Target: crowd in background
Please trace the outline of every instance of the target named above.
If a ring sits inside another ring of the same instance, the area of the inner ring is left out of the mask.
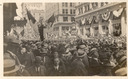
[[[4,40],[4,75],[7,76],[126,76],[127,74],[127,68],[126,63],[127,65],[126,44],[126,40],[125,42],[121,41],[119,44],[119,41],[114,40],[110,40],[110,41],[104,39],[102,40],[100,39],[96,41],[97,40],[83,40],[79,39],[79,40],[64,42],[66,41],[61,42],[49,41],[27,41],[23,40],[19,43],[18,41],[5,37]]]

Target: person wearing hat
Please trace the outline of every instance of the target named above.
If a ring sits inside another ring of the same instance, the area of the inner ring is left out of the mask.
[[[61,60],[59,60],[61,59],[57,57],[53,59],[53,65],[49,68],[48,73],[49,76],[65,76],[66,70],[65,66]]]
[[[20,67],[21,66],[17,65],[15,60],[10,58],[5,58],[4,61],[4,76],[18,76],[17,72],[19,71]]]
[[[99,68],[101,68],[99,58],[99,54],[97,48],[92,48],[88,54],[89,62],[90,66],[90,70],[89,74],[92,75],[96,75],[100,73],[101,69]]]
[[[71,64],[73,55],[71,54],[70,49],[71,48],[66,48],[66,50],[64,54],[63,53],[61,57],[64,62],[67,72],[66,75],[70,76],[70,74],[69,74],[71,70]]]
[[[88,72],[89,67],[89,63],[88,59],[87,54],[85,51],[85,48],[86,46],[82,44],[81,46],[80,44],[77,48],[77,58],[74,60],[73,61],[71,64],[71,69],[72,67],[71,74],[74,76],[88,76],[89,75]]]
[[[33,65],[29,68],[28,67],[28,72],[29,72],[31,76],[46,76],[46,69],[44,65],[42,64],[43,62],[41,57],[40,56],[36,56],[35,59],[35,64]]]
[[[8,36],[4,36],[4,59],[14,59],[16,64],[16,65],[21,66],[21,64],[17,56],[16,55],[17,52],[19,48],[19,45],[18,40],[14,39],[13,38]]]
[[[118,74],[119,77],[119,74],[118,73],[122,72],[122,68],[127,68],[127,57],[126,57],[126,54],[121,51],[120,51],[114,55],[114,56],[118,64],[113,68],[112,72],[113,72],[113,75],[117,75]],[[120,77],[122,74],[120,74]],[[123,69],[124,70],[124,69]],[[125,72],[125,71],[124,72]],[[126,75],[127,75],[127,74]]]
[[[115,75],[118,76],[127,76],[127,67],[123,67],[115,71]]]
[[[101,71],[99,75],[102,76],[112,76],[113,74],[112,75],[112,70],[115,65],[111,62],[111,54],[112,56],[111,52],[105,49],[101,52],[103,53],[101,56],[101,53],[99,58],[101,63]]]

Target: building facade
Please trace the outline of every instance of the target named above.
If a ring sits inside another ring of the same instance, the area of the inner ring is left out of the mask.
[[[69,32],[72,27],[72,25],[75,19],[74,20],[75,14],[75,3],[69,2],[71,3],[63,2],[61,3],[46,3],[45,6],[45,20],[48,20],[54,13],[55,19],[55,21],[51,29],[50,27],[48,31],[47,29],[48,34],[50,32],[52,33],[50,34],[57,35],[53,37],[60,36],[58,37],[65,36],[66,32]]]
[[[127,23],[126,18],[126,2],[117,2],[119,3],[115,2],[90,2],[86,3],[77,3],[76,8],[76,16],[75,18],[76,22],[76,26],[79,27],[79,32],[80,30],[79,34],[84,36],[88,38],[89,37],[106,36],[125,36],[126,34],[126,21]]]

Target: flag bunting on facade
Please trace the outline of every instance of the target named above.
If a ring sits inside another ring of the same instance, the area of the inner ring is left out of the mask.
[[[113,11],[113,15],[117,17],[118,17],[122,14],[123,10],[123,8],[121,8],[121,9]]]
[[[101,15],[103,20],[107,21],[109,19],[111,12],[106,12]]]

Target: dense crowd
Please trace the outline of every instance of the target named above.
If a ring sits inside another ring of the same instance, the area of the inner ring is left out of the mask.
[[[127,63],[126,50],[126,42],[120,42],[113,40],[114,41],[110,40],[110,41],[104,39],[102,40],[100,39],[96,41],[94,40],[81,40],[81,39],[74,41],[64,42],[66,41],[61,42],[49,41],[28,41],[22,40],[19,44],[19,41],[14,40],[7,37],[5,37],[4,40],[4,75],[7,76],[126,76],[127,74],[126,61]]]

